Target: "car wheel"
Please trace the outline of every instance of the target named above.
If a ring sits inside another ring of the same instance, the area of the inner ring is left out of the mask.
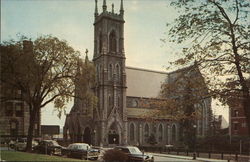
[[[81,157],[81,160],[87,160],[87,159],[83,154]]]
[[[99,157],[94,157],[93,160],[97,160],[98,158]]]

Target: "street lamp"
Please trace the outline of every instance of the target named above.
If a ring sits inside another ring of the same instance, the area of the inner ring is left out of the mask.
[[[193,160],[197,159],[196,158],[196,131],[197,125],[194,124],[193,126],[194,130],[194,147]]]
[[[95,145],[95,140],[96,130],[94,128],[93,133],[93,145]]]

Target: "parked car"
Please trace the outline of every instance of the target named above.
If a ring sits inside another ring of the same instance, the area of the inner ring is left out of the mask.
[[[58,141],[50,140],[45,140],[41,141],[38,145],[33,148],[33,150],[39,153],[42,153],[51,155],[56,154],[60,155],[61,153],[62,146],[61,146],[56,142]]]
[[[17,140],[14,145],[14,149],[18,151],[24,151],[26,148],[27,143],[27,139],[25,138],[21,138],[17,139]],[[35,146],[39,145],[37,144],[39,143],[33,140],[32,141],[32,150]]]
[[[68,157],[74,157],[87,160],[88,159],[90,159],[97,160],[100,153],[101,152],[97,149],[92,148],[86,143],[72,143],[74,144],[70,144],[67,148],[63,148],[62,151],[62,155],[66,155]]]
[[[134,146],[116,146],[114,149],[121,151],[127,154],[128,158],[128,159],[129,162],[132,161],[149,162],[154,162],[154,158],[151,154],[147,154],[140,151],[139,148],[138,148]]]

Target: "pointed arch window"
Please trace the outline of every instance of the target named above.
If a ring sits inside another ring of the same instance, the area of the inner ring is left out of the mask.
[[[118,96],[117,103],[117,105],[119,108],[121,103],[120,102],[120,96]]]
[[[109,36],[109,51],[112,52],[116,52],[116,47],[117,45],[116,40],[116,36],[115,31],[112,31]]]
[[[158,130],[158,138],[159,142],[161,142],[163,138],[163,128],[162,124],[160,124]]]
[[[134,141],[135,139],[135,127],[133,123],[131,123],[130,126],[130,141]]]
[[[97,76],[96,74],[97,81],[99,81],[99,68],[100,67],[96,66],[96,72]]]
[[[112,103],[111,96],[108,97],[108,102],[109,106],[112,106]]]
[[[147,142],[149,135],[149,125],[147,123],[144,128],[144,135],[145,139],[144,137],[144,142]]]
[[[174,124],[172,127],[172,132],[171,130],[172,134],[172,142],[174,143],[176,140],[176,126]]]
[[[112,64],[109,64],[108,73],[109,73],[108,78],[109,76],[109,80],[111,80],[113,76],[113,71]]]
[[[102,34],[100,32],[99,39],[99,53],[103,52],[102,51],[102,42],[103,44]]]
[[[116,71],[115,69],[116,73],[116,80],[119,81],[120,79],[120,67],[118,63],[116,66]]]

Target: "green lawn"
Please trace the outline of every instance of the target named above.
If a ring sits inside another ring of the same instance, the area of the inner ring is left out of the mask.
[[[22,152],[10,151],[1,151],[1,160],[12,161],[33,161],[31,162],[40,161],[66,161],[70,162],[77,161],[75,162],[80,161],[82,162],[87,160],[74,159],[70,158],[65,158],[57,156],[52,156],[39,154],[29,153]]]

